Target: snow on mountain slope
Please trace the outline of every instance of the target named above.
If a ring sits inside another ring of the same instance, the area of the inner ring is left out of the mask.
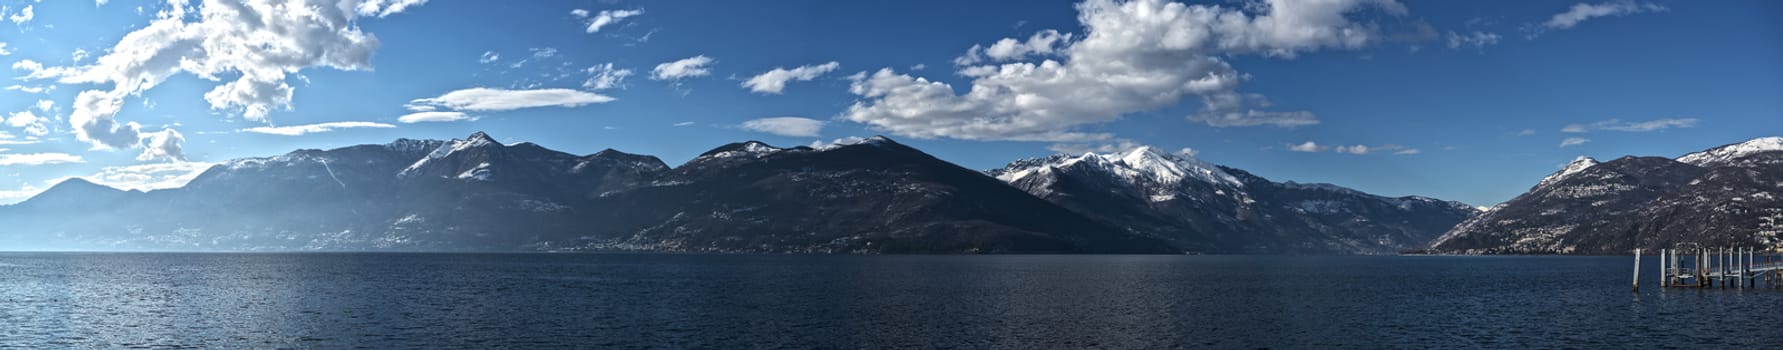
[[[1172,184],[1191,179],[1206,183],[1236,187],[1243,187],[1242,182],[1214,165],[1189,156],[1163,152],[1155,148],[1143,146],[1121,153],[1086,153],[1076,156],[1062,155],[1018,161],[1004,168],[991,171],[989,175],[1006,182],[1014,182],[1035,174],[1055,171],[1060,168],[1070,167],[1080,164],[1109,172],[1133,184],[1144,182],[1159,184]]]
[[[1692,153],[1679,157],[1677,161],[1702,167],[1712,167],[1725,165],[1740,157],[1763,152],[1783,151],[1783,137],[1774,136],[1757,138],[1743,142]]]
[[[1591,157],[1583,156],[1579,156],[1565,167],[1561,170],[1547,176],[1538,183],[1537,187],[1543,187],[1553,183],[1556,183],[1600,163]]]

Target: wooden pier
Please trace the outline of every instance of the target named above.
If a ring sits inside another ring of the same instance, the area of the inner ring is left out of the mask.
[[[1773,249],[1769,251],[1747,247],[1697,247],[1682,249],[1660,249],[1659,256],[1661,269],[1659,282],[1662,288],[1710,288],[1735,289],[1758,288],[1762,287],[1772,289],[1783,289],[1783,255]],[[1639,291],[1640,259],[1641,251],[1636,250],[1634,290]]]

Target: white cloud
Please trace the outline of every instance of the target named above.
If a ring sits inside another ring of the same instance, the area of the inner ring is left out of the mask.
[[[145,191],[182,187],[215,164],[200,162],[166,162],[121,166],[105,167],[98,172],[85,178],[94,183],[124,190]]]
[[[1533,129],[1525,129],[1517,133],[1518,136],[1524,136],[1533,135],[1537,132]]]
[[[22,24],[31,21],[34,17],[33,5],[27,5],[16,14],[9,16],[8,19],[15,24]]]
[[[1180,149],[1177,153],[1181,155],[1193,157],[1199,154],[1199,150],[1194,149],[1185,147],[1185,148]]]
[[[1548,29],[1567,29],[1575,26],[1584,21],[1594,18],[1667,11],[1666,7],[1655,4],[1630,1],[1619,1],[1594,4],[1579,3],[1574,5],[1567,11],[1555,15],[1541,25]]]
[[[37,86],[30,86],[16,85],[5,86],[5,90],[13,91],[17,91],[34,94],[45,93],[55,90],[55,85]]]
[[[371,69],[371,56],[379,41],[357,24],[361,16],[387,16],[427,2],[423,0],[309,0],[236,2],[228,1],[206,1],[191,6],[184,0],[172,0],[150,23],[125,34],[90,66],[38,68],[31,76],[39,78],[56,77],[63,84],[111,84],[109,90],[85,90],[77,94],[68,118],[77,138],[101,149],[128,148],[151,144],[136,122],[119,122],[115,118],[126,98],[140,95],[179,73],[189,73],[208,81],[224,81],[202,95],[213,110],[237,112],[249,120],[264,121],[271,110],[290,109],[294,88],[285,82],[287,77],[309,68],[322,67],[350,71]]]
[[[87,58],[89,54],[86,50],[79,48],[70,53],[72,61],[77,63]]]
[[[407,106],[411,110],[428,111],[440,108],[463,111],[501,111],[540,107],[577,107],[590,104],[603,103],[613,101],[613,97],[571,89],[509,90],[505,89],[477,87],[452,91],[437,97],[412,100]]]
[[[237,130],[243,132],[290,136],[296,136],[314,133],[319,133],[351,128],[394,128],[395,125],[373,122],[351,121],[331,122],[302,125],[278,126],[264,126]]]
[[[1211,126],[1220,127],[1260,126],[1267,125],[1281,127],[1295,127],[1319,124],[1318,119],[1309,111],[1267,111],[1251,109],[1253,107],[1269,107],[1271,104],[1269,100],[1261,95],[1230,92],[1208,94],[1202,96],[1203,110],[1189,118],[1190,120],[1203,122]]]
[[[32,106],[42,112],[50,112],[54,108],[55,102],[52,100],[39,100]]]
[[[1466,48],[1482,49],[1487,46],[1494,45],[1498,43],[1501,38],[1499,34],[1480,31],[1476,31],[1468,33],[1457,33],[1452,31],[1447,33],[1447,47],[1454,49]]]
[[[1064,154],[1101,153],[1123,153],[1145,145],[1129,139],[1115,139],[1107,142],[1087,143],[1057,143],[1049,145],[1047,149],[1051,151]]]
[[[796,67],[790,70],[778,67],[750,78],[742,83],[741,85],[756,93],[773,94],[781,94],[787,82],[792,80],[803,81],[809,81],[838,68],[840,63],[833,61],[818,65],[808,65]]]
[[[825,123],[824,121],[799,117],[773,117],[750,120],[743,123],[739,126],[746,130],[792,137],[814,137],[818,136]]]
[[[1300,53],[1324,49],[1357,49],[1381,40],[1373,24],[1351,22],[1346,15],[1374,8],[1393,16],[1406,13],[1398,2],[1378,0],[1340,0],[1309,2],[1281,0],[1251,3],[1243,9],[1209,5],[1188,5],[1162,0],[1089,0],[1077,5],[1083,33],[1070,35],[1041,32],[1024,40],[1010,39],[979,52],[985,59],[1032,60],[960,67],[959,74],[972,79],[962,95],[952,85],[882,69],[854,80],[850,91],[861,98],[839,117],[899,135],[921,138],[942,137],[975,140],[1013,140],[1075,142],[1107,139],[1112,135],[1076,130],[1081,126],[1112,122],[1127,114],[1177,105],[1185,96],[1202,96],[1207,108],[1189,119],[1215,126],[1265,125],[1291,127],[1318,123],[1313,113],[1302,111],[1263,111],[1265,99],[1235,91],[1247,76],[1230,67],[1225,57],[1247,54],[1291,58]],[[974,61],[969,50],[963,62]]]
[[[142,146],[144,150],[135,158],[140,161],[156,161],[161,160],[177,162],[185,160],[182,145],[185,139],[182,134],[172,129],[164,129],[157,132],[142,132]]]
[[[0,166],[6,166],[23,165],[27,166],[57,164],[70,163],[85,163],[81,156],[64,153],[24,153],[22,154],[0,154]]]
[[[1570,137],[1565,139],[1560,143],[1560,147],[1565,147],[1583,144],[1590,141],[1589,139],[1577,137]]]
[[[49,120],[38,116],[30,110],[26,110],[12,113],[3,120],[5,125],[15,128],[21,128],[24,133],[35,136],[44,136],[49,132],[46,123]]]
[[[603,90],[615,88],[623,88],[625,79],[633,74],[633,70],[615,68],[612,62],[590,66],[583,71],[591,76],[582,84],[583,88],[594,90]]]
[[[500,60],[500,54],[493,51],[487,51],[481,55],[478,60],[479,63],[487,64]]]
[[[211,167],[213,163],[193,162],[168,162],[106,167],[94,174],[82,177],[93,183],[123,190],[146,191],[182,187]],[[68,176],[47,181],[44,188],[27,183],[17,190],[0,190],[0,205],[13,204],[30,198],[52,186],[68,179]]]
[[[0,56],[10,55],[11,51],[7,50],[6,48],[8,44],[4,42],[0,42]]]
[[[368,16],[386,17],[392,14],[399,13],[410,7],[421,6],[430,0],[361,0],[356,7],[359,15]],[[352,3],[352,1],[342,1],[343,5]]]
[[[675,80],[683,78],[705,76],[710,74],[710,65],[716,61],[708,56],[700,55],[694,57],[663,63],[656,66],[652,71],[652,79],[657,80]]]
[[[585,18],[590,14],[587,10],[583,9],[574,9],[570,11],[571,15],[578,18]]]
[[[678,127],[689,126],[695,124],[694,122],[690,121],[682,121],[684,122],[680,122],[672,124],[672,126]]]
[[[1307,141],[1300,144],[1291,144],[1287,147],[1290,151],[1299,152],[1320,152],[1328,149],[1328,147],[1319,145],[1312,141]]]
[[[927,68],[926,64],[916,64],[909,67],[909,70],[914,71],[919,71],[923,70]]]
[[[1582,133],[1597,130],[1632,132],[1648,132],[1671,128],[1687,128],[1694,127],[1699,119],[1693,118],[1674,118],[1670,119],[1661,119],[1637,122],[1624,122],[1618,119],[1611,119],[1588,124],[1582,124],[1576,123],[1567,125],[1561,129],[1562,132],[1571,133]]]
[[[552,47],[547,47],[543,48],[530,48],[529,51],[531,54],[533,59],[542,59],[554,57],[558,54],[558,50]]]
[[[1332,148],[1336,153],[1344,153],[1358,155],[1365,155],[1379,153],[1389,153],[1397,155],[1410,155],[1422,153],[1420,149],[1409,148],[1402,145],[1392,144],[1372,146],[1363,145],[1359,145],[1342,146],[1342,145]]]
[[[587,23],[586,33],[594,33],[598,32],[608,25],[613,25],[627,18],[644,14],[643,10],[639,9],[637,10],[604,10],[595,15]],[[573,10],[571,14],[575,14]],[[582,12],[586,15],[586,11]]]
[[[405,115],[398,118],[398,121],[402,123],[443,122],[450,122],[474,120],[477,118],[461,112],[435,111],[427,111],[423,112],[418,112]]]
[[[42,188],[26,183],[21,188],[14,190],[0,190],[0,205],[6,205],[15,204],[23,201],[35,196],[47,188]]]
[[[987,47],[975,44],[966,54],[955,59],[955,64],[963,66],[977,64],[988,61],[1003,61],[1018,60],[1030,55],[1051,55],[1063,50],[1073,38],[1073,34],[1066,33],[1062,34],[1058,31],[1049,29],[1040,31],[1034,34],[1025,41],[1021,41],[1011,38],[1004,38]]]

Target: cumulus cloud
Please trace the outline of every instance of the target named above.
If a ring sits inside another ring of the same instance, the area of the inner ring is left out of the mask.
[[[6,48],[8,44],[4,42],[0,42],[0,56],[10,55],[11,51],[7,50]]]
[[[587,21],[586,33],[596,33],[600,31],[605,27],[616,24],[624,19],[644,14],[644,10],[639,9],[635,10],[602,10]],[[588,13],[586,10],[572,10],[571,14],[580,17],[586,17]]]
[[[322,133],[341,129],[358,128],[394,128],[394,125],[382,123],[357,121],[347,121],[343,122],[331,122],[301,125],[277,126],[266,126],[241,129],[237,131],[243,132],[289,136],[296,136],[314,133]]]
[[[213,110],[234,112],[249,120],[264,121],[270,111],[290,109],[294,88],[285,81],[288,76],[304,69],[320,67],[351,71],[371,69],[371,54],[379,44],[377,38],[361,30],[357,20],[365,16],[388,16],[422,4],[426,0],[309,0],[240,2],[208,0],[192,6],[185,0],[169,0],[166,7],[148,24],[125,34],[90,65],[74,67],[33,67],[15,64],[13,68],[33,71],[26,79],[56,78],[63,84],[111,84],[109,89],[84,90],[77,94],[68,117],[77,139],[103,149],[138,147],[156,143],[151,137],[178,141],[167,132],[144,134],[136,122],[120,122],[115,118],[126,98],[143,94],[178,73],[189,73],[201,79],[220,82],[202,96]],[[146,155],[161,156],[158,150],[145,151]]]
[[[814,137],[818,136],[825,123],[824,121],[799,117],[773,117],[769,118],[762,118],[747,121],[738,126],[743,129],[752,131],[792,137]]]
[[[481,55],[478,60],[479,63],[487,64],[500,60],[500,54],[493,51],[487,51]]]
[[[47,119],[36,115],[37,114],[29,110],[11,113],[8,117],[2,119],[5,125],[15,128],[19,128],[23,133],[34,136],[43,136],[48,134]],[[47,111],[47,108],[40,108],[40,111]]]
[[[1021,59],[1031,55],[1051,55],[1063,50],[1072,39],[1074,34],[1060,32],[1048,29],[1040,31],[1029,37],[1025,42],[1011,38],[1004,38],[987,47],[980,45],[975,45],[968,50],[966,54],[954,59],[954,64],[964,66],[977,64],[988,61],[1007,61]]]
[[[838,68],[840,63],[833,61],[818,65],[808,65],[796,67],[790,70],[779,67],[752,77],[740,84],[755,93],[772,94],[781,94],[787,82],[795,80],[800,81],[809,81]]]
[[[657,80],[675,80],[683,78],[705,76],[710,74],[710,65],[716,61],[708,56],[701,55],[693,57],[659,64],[652,70],[652,79]]]
[[[1307,141],[1300,144],[1291,144],[1287,147],[1290,151],[1299,152],[1322,152],[1330,147],[1319,145],[1313,141]]]
[[[1666,7],[1651,3],[1628,1],[1620,1],[1595,4],[1579,3],[1574,5],[1566,11],[1553,16],[1547,21],[1541,24],[1543,28],[1555,30],[1571,28],[1587,20],[1603,17],[1621,16],[1635,14],[1668,11]]]
[[[1559,146],[1561,147],[1565,147],[1584,144],[1590,141],[1589,139],[1578,137],[1571,137],[1563,139]]]
[[[0,154],[0,166],[7,166],[22,165],[27,166],[72,163],[85,163],[81,156],[64,153],[20,153],[18,154]]]
[[[468,121],[474,120],[477,118],[462,112],[438,111],[425,111],[423,112],[418,112],[405,115],[399,117],[398,121],[402,123],[445,122]]]
[[[31,21],[34,17],[33,5],[27,5],[17,13],[8,17],[10,21],[16,24],[22,24]]]
[[[850,91],[861,98],[839,117],[899,135],[921,138],[941,137],[974,140],[1011,140],[1077,142],[1107,139],[1110,134],[1079,131],[1078,127],[1116,121],[1126,114],[1176,105],[1187,96],[1201,96],[1208,107],[1188,119],[1216,126],[1298,126],[1318,123],[1315,115],[1304,111],[1265,111],[1264,99],[1235,91],[1247,76],[1233,69],[1225,57],[1247,54],[1286,58],[1321,49],[1356,49],[1381,40],[1373,24],[1350,21],[1348,14],[1375,9],[1393,16],[1406,13],[1403,5],[1387,0],[1342,0],[1307,2],[1280,0],[1254,3],[1241,9],[1212,5],[1190,5],[1162,0],[1090,0],[1077,5],[1082,35],[1042,31],[1025,39],[1006,39],[967,53],[956,63],[966,63],[958,73],[972,80],[963,93],[956,93],[954,85],[886,70],[855,76]],[[991,64],[971,65],[981,61],[1010,61]]]
[[[603,90],[617,88],[623,88],[625,79],[633,74],[633,70],[616,68],[612,63],[606,63],[590,66],[583,71],[589,75],[589,78],[582,83],[583,88],[594,90]]]
[[[1687,128],[1694,127],[1699,119],[1693,118],[1673,118],[1634,122],[1625,122],[1618,119],[1611,119],[1588,124],[1575,123],[1567,125],[1560,130],[1566,133],[1583,133],[1596,130],[1601,130],[1631,132],[1647,132],[1673,128]]]
[[[164,129],[157,132],[144,132],[141,140],[143,151],[135,158],[140,161],[184,161],[183,146],[184,139],[183,135],[172,129]]]
[[[513,90],[479,87],[452,91],[437,97],[412,100],[406,107],[413,111],[432,111],[438,109],[446,109],[462,111],[501,111],[540,107],[577,107],[586,105],[614,101],[613,97],[571,89],[560,89]]]

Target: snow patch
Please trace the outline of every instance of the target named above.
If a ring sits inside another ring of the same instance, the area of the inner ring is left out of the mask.
[[[1755,153],[1777,151],[1783,151],[1783,137],[1772,136],[1753,139],[1742,143],[1728,145],[1685,155],[1676,159],[1677,161],[1703,167],[1709,167],[1726,164],[1737,158]]]

